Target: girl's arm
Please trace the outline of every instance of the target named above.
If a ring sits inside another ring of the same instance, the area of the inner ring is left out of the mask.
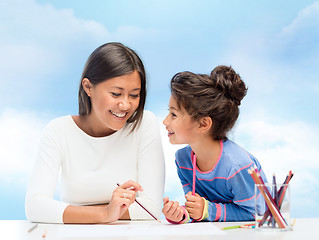
[[[255,196],[254,183],[250,175],[248,173],[246,168],[241,171],[234,170],[234,172],[238,172],[234,176],[227,181],[227,186],[233,195],[233,200],[228,203],[214,202],[210,202],[207,200],[205,200],[208,206],[206,214],[207,218],[202,220],[209,221],[247,221],[255,219]],[[263,211],[265,209],[265,205],[261,198],[257,197],[259,210]],[[259,165],[259,171],[262,177],[266,181],[266,177],[263,172]]]

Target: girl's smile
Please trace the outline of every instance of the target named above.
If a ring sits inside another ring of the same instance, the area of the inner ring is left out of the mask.
[[[169,113],[165,119],[164,118],[163,124],[165,125],[168,132],[169,141],[173,144],[189,144],[193,140],[196,135],[196,130],[198,126],[198,123],[192,119],[185,109],[180,109],[178,106],[174,97],[171,97],[169,103]]]

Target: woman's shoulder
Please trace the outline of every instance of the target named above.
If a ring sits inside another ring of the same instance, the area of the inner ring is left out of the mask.
[[[147,122],[152,122],[157,121],[157,118],[154,113],[148,110],[144,110],[143,112],[143,116],[142,121]]]
[[[68,115],[64,116],[58,117],[48,122],[44,129],[44,132],[48,133],[49,132],[53,132],[53,133],[57,131],[57,130],[61,131],[62,130],[68,129],[69,124],[72,123],[72,117],[71,115]]]
[[[145,129],[151,129],[155,127],[157,128],[159,125],[159,121],[153,112],[152,112],[148,110],[144,110],[143,115],[143,116],[140,123],[139,128]]]

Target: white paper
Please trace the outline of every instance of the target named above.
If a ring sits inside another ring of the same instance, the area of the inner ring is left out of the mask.
[[[212,223],[208,222],[180,224],[159,223],[155,221],[150,222],[140,222],[124,223],[118,222],[113,224],[99,225],[63,225],[59,227],[58,232],[58,236],[63,237],[75,238],[78,237],[104,237],[127,236],[185,236],[196,235],[200,236],[211,235],[222,235],[227,233],[217,227]]]

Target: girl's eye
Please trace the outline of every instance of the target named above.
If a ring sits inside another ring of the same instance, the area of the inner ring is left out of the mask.
[[[120,95],[122,94],[118,93],[111,92],[112,96],[117,97],[122,96]]]
[[[172,118],[173,117],[175,117],[177,116],[173,113],[171,113]]]

